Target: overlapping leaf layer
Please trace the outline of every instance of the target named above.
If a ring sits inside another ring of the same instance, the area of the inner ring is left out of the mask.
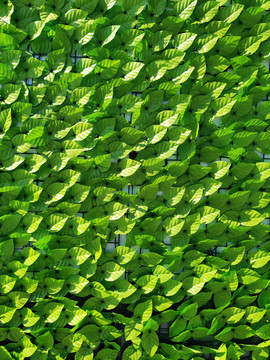
[[[270,141],[269,71],[266,66],[270,48],[269,0],[252,0],[2,0],[0,6],[0,99],[1,103],[0,122],[0,236],[0,359],[63,360],[119,359],[134,360],[268,359],[270,340],[269,232],[270,164],[268,157]]]

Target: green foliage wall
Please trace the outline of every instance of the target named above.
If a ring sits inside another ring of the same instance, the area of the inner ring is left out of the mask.
[[[0,168],[0,359],[63,360],[119,359],[134,360],[268,359],[270,339],[269,233],[270,119],[268,95],[270,86],[267,61],[270,49],[269,0],[252,0],[1,0],[0,20]]]

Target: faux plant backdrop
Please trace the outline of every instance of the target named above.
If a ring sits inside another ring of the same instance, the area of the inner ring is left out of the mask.
[[[194,0],[0,0],[0,99],[1,103],[0,122],[0,236],[0,359],[63,360],[119,359],[134,360],[268,359],[270,340],[269,225],[270,151],[269,72],[266,66],[270,48],[269,0],[214,1]]]

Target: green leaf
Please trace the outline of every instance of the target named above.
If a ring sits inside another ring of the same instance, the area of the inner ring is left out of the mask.
[[[96,325],[85,325],[81,330],[80,328],[79,333],[85,337],[87,342],[92,343],[98,342],[100,340],[100,336],[99,329]]]
[[[45,322],[48,323],[54,323],[59,317],[64,306],[63,304],[59,304],[54,302],[51,302],[44,306],[44,310],[43,310],[46,317]]]
[[[137,15],[142,12],[145,6],[146,2],[146,0],[126,0],[124,3],[123,0],[122,1],[124,5],[124,9],[128,12],[129,15]]]
[[[13,316],[16,311],[16,309],[9,307],[8,307],[4,305],[0,305],[0,322],[3,324],[7,323],[11,320]]]
[[[250,306],[246,308],[246,318],[248,322],[253,323],[259,322],[264,316],[266,311],[267,310],[256,308],[258,307],[252,306]]]
[[[150,330],[144,333],[143,333],[141,341],[143,349],[145,350],[148,355],[153,356],[156,352],[158,348],[159,344],[159,339],[156,333]]]
[[[182,1],[177,3],[174,8],[178,16],[183,20],[187,20],[192,14],[194,10],[197,3],[197,0],[184,0]]]
[[[4,241],[0,243],[0,251],[1,257],[9,258],[13,253],[14,249],[14,244],[12,239],[11,239]]]
[[[46,349],[50,349],[52,348],[54,344],[54,340],[50,332],[48,330],[47,332],[39,336],[38,336],[37,340],[37,344],[42,347],[43,346],[45,346]]]
[[[212,208],[208,206],[203,206],[205,207],[200,208],[200,212],[201,220],[200,218],[201,223],[209,223],[213,221],[219,214],[219,210]]]
[[[244,9],[244,5],[240,4],[232,4],[232,6],[220,9],[220,13],[221,19],[225,22],[230,23],[237,19],[243,10]]]
[[[12,360],[12,358],[10,354],[7,349],[4,348],[6,347],[0,346],[0,354],[2,359],[5,360]]]
[[[5,294],[9,293],[12,290],[16,283],[16,279],[7,275],[0,275],[0,288],[2,293]]]
[[[226,309],[221,313],[221,317],[222,316],[224,315],[226,318],[226,322],[229,324],[234,324],[241,320],[242,318],[245,314],[245,310],[239,309],[234,307],[230,307],[232,308]]]
[[[187,321],[184,319],[178,317],[172,324],[170,327],[169,332],[169,333],[171,337],[174,337],[178,335],[183,331],[186,329]]]
[[[188,277],[183,280],[183,288],[185,288],[188,294],[194,295],[200,292],[203,287],[205,283],[205,282],[195,277],[194,278],[190,277]]]
[[[184,51],[190,48],[197,36],[197,34],[189,32],[178,34],[174,40],[174,46],[179,50]]]
[[[244,339],[252,337],[254,334],[254,332],[249,326],[245,325],[238,325],[235,329],[234,333],[235,333],[234,337],[238,339]]]
[[[258,304],[260,308],[266,308],[266,309],[270,308],[270,291],[268,290],[264,290],[259,294],[258,299]]]
[[[141,357],[142,353],[140,349],[136,349],[134,346],[130,345],[131,346],[127,347],[123,353],[123,357],[122,355],[123,360],[139,360]]]
[[[1,133],[6,133],[9,129],[11,125],[12,120],[11,117],[11,109],[7,109],[0,112],[0,125]]]
[[[266,265],[270,259],[270,254],[264,251],[262,251],[258,250],[255,254],[251,254],[250,261],[251,264],[253,268],[258,268],[262,267]]]
[[[156,16],[160,16],[164,11],[165,10],[167,1],[165,0],[160,1],[158,0],[149,0],[148,4],[152,12],[153,11],[155,15]]]
[[[2,51],[11,50],[16,48],[19,46],[16,43],[15,39],[10,35],[5,33],[1,33],[0,36],[1,49]]]
[[[152,314],[152,302],[153,301],[149,300],[148,301],[141,303],[136,306],[134,310],[134,315],[137,320],[139,319],[144,322],[150,319]]]
[[[139,74],[141,70],[144,66],[144,64],[140,63],[133,62],[129,62],[125,64],[125,66],[121,69],[124,71],[125,75],[124,80],[126,81],[130,81],[136,78]]]
[[[102,268],[105,272],[105,279],[108,281],[113,281],[117,279],[124,273],[125,269],[117,264],[112,262],[106,262],[108,263],[104,264]]]
[[[153,295],[155,296],[152,296],[154,307],[156,311],[160,311],[161,312],[167,309],[171,306],[173,305],[173,301],[162,296],[157,295]]]
[[[199,22],[202,23],[209,22],[216,14],[219,9],[219,5],[214,1],[206,1],[205,3],[201,4],[196,8],[196,12],[195,12],[200,18]]]
[[[141,333],[143,326],[142,324],[137,322],[137,319],[136,321],[132,321],[125,325],[124,334],[125,334],[125,338],[127,341],[136,339]]]

